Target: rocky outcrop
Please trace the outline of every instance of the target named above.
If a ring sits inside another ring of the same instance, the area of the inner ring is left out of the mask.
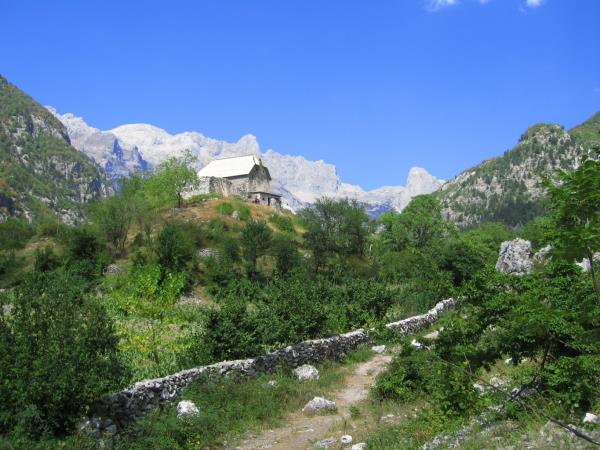
[[[531,259],[531,242],[518,238],[511,241],[505,241],[501,244],[499,257],[496,265],[496,269],[502,272],[509,274],[520,275],[529,274],[533,272],[533,263]]]
[[[192,382],[202,379],[209,380],[234,374],[241,377],[250,378],[275,371],[281,368],[296,368],[309,363],[317,363],[327,360],[341,360],[350,352],[362,345],[370,344],[371,340],[366,332],[362,329],[331,337],[306,341],[290,346],[253,358],[221,362],[210,365],[185,370],[165,377],[141,381],[122,391],[100,400],[92,408],[92,419],[90,423],[97,435],[114,426],[120,429],[152,409],[172,401],[180,395],[183,389]],[[455,306],[455,299],[448,299],[440,302],[427,313],[386,325],[390,329],[396,330],[403,336],[420,331],[434,322],[442,312]]]

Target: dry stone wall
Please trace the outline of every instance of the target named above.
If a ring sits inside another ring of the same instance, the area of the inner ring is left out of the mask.
[[[193,381],[203,378],[213,379],[235,373],[240,376],[251,378],[283,368],[294,368],[309,363],[317,363],[327,360],[340,360],[348,353],[360,346],[370,343],[370,338],[363,329],[327,338],[306,341],[250,359],[227,361],[181,371],[165,377],[141,381],[122,391],[100,400],[92,408],[93,413],[89,423],[97,436],[103,433],[113,434],[145,413],[178,397],[182,390]],[[396,330],[404,336],[420,331],[434,322],[442,312],[454,306],[455,302],[452,298],[440,302],[427,313],[386,325],[388,328]]]

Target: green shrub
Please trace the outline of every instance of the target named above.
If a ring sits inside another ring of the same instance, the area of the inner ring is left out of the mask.
[[[227,202],[222,202],[217,206],[217,210],[220,214],[224,215],[229,216],[233,213],[234,209],[233,205],[231,203]]]
[[[117,351],[117,339],[111,323],[102,307],[84,295],[85,282],[79,278],[63,271],[48,273],[37,273],[29,275],[9,300],[13,306],[9,314],[0,307],[0,380],[0,396],[3,400],[0,410],[0,432],[37,437],[46,434],[64,434],[73,428],[91,402],[121,385],[124,381],[126,370]]]
[[[219,241],[223,236],[227,230],[227,227],[224,221],[220,219],[211,219],[208,223],[206,227],[206,231],[209,238],[213,241]]]
[[[35,231],[31,225],[27,220],[19,218],[12,217],[0,223],[0,250],[13,250],[23,248],[31,237],[35,234]]]
[[[292,219],[286,215],[278,214],[272,214],[269,218],[270,223],[276,226],[275,227],[281,231],[291,232],[292,233],[295,231]]]
[[[50,246],[47,246],[43,249],[36,249],[35,257],[34,266],[35,271],[40,272],[48,272],[54,270],[60,266],[60,261],[58,257]]]
[[[104,269],[110,261],[110,255],[107,249],[106,244],[95,230],[88,226],[81,226],[83,227],[69,229],[68,235],[65,239],[66,245],[66,266],[72,271],[83,277],[89,281],[92,281],[102,275]]]
[[[246,221],[250,220],[252,217],[250,208],[246,205],[242,203],[238,203],[236,206],[236,210],[238,211],[238,216],[239,220]]]
[[[163,227],[158,234],[155,240],[154,247],[158,262],[163,269],[169,272],[178,272],[185,271],[188,265],[194,258],[196,251],[195,237],[190,231],[196,231],[196,228],[185,223],[174,221],[169,221]]]

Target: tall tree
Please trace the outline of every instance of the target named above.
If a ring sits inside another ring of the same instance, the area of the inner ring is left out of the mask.
[[[571,261],[586,259],[590,265],[590,273],[599,303],[600,301],[600,287],[594,266],[594,254],[600,250],[600,161],[584,156],[580,165],[576,170],[568,173],[560,170],[558,183],[554,183],[547,179],[543,182],[549,193],[551,201],[550,205],[555,223],[555,251]]]
[[[156,169],[155,175],[148,180],[149,187],[157,198],[164,198],[167,202],[176,201],[178,209],[182,206],[183,199],[183,195],[186,191],[194,189],[198,186],[198,181],[197,171],[191,166],[198,160],[186,149],[182,157],[172,157],[159,164]]]

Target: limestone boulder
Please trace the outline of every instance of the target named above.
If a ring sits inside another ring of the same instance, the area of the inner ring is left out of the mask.
[[[194,417],[199,415],[199,409],[192,401],[184,400],[177,403],[177,417],[179,418]]]
[[[296,368],[294,371],[295,376],[301,381],[318,380],[319,378],[319,372],[313,365],[305,364]]]
[[[302,410],[303,413],[308,414],[313,414],[321,412],[330,411],[336,411],[337,407],[335,402],[328,400],[322,397],[315,397],[307,403]]]
[[[531,242],[518,238],[514,240],[502,242],[499,257],[496,264],[496,269],[507,274],[520,275],[530,274],[533,270],[533,262],[531,258]]]

